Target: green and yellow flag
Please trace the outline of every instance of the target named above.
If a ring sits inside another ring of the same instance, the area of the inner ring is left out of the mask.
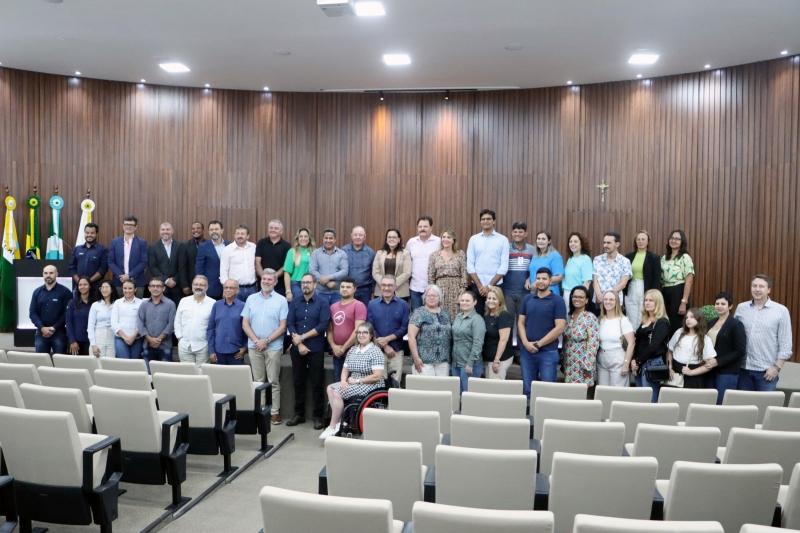
[[[41,237],[39,223],[39,210],[41,203],[41,198],[35,194],[27,198],[26,202],[29,208],[28,220],[28,224],[26,236],[25,253],[26,257],[37,259],[42,259],[41,246]]]
[[[15,324],[15,291],[14,268],[13,264],[15,259],[20,259],[19,245],[13,215],[16,205],[15,198],[9,195],[5,199],[6,210],[2,244],[3,252],[0,262],[0,328],[6,329]]]

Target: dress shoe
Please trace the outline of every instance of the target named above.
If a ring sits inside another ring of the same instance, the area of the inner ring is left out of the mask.
[[[313,426],[315,430],[318,430],[323,429],[324,425],[322,419],[316,418],[313,421]]]
[[[301,416],[297,415],[296,415],[289,419],[286,423],[287,426],[296,426],[296,425],[305,423],[305,418]]]
[[[271,416],[271,421],[272,425],[279,425],[283,423],[282,418],[280,414],[275,414]]]

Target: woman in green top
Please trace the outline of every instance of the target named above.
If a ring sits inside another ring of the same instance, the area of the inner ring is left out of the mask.
[[[632,277],[624,290],[625,297],[624,301],[626,314],[636,331],[641,321],[643,301],[645,292],[652,289],[661,289],[661,265],[659,256],[649,250],[650,236],[646,230],[639,230],[636,234],[634,240],[634,251],[625,256],[631,261],[632,269]]]
[[[284,285],[291,288],[286,294],[286,299],[290,302],[295,298],[302,298],[302,292],[300,286],[300,279],[308,272],[311,253],[315,247],[315,243],[313,237],[307,228],[300,228],[296,233],[294,238],[293,245],[286,257],[284,264]]]
[[[688,243],[684,230],[677,229],[672,232],[668,241],[665,255],[661,257],[661,274],[662,290],[666,309],[670,322],[672,332],[676,331],[682,327],[683,318],[686,314],[689,305],[695,272],[692,259],[688,253]]]
[[[453,341],[452,358],[452,366],[451,371],[452,375],[460,377],[461,391],[466,391],[469,376],[481,377],[483,370],[482,350],[486,328],[484,320],[475,310],[477,299],[474,293],[470,291],[464,291],[459,298],[459,311],[454,320],[451,328]]]

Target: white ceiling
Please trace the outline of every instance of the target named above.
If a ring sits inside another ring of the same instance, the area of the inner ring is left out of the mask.
[[[655,76],[700,71],[705,63],[723,67],[779,57],[781,49],[800,54],[800,0],[383,0],[388,15],[380,18],[326,17],[312,0],[64,0],[61,4],[43,0],[3,0],[0,4],[0,60],[3,66],[66,75],[80,69],[85,77],[134,82],[146,77],[148,83],[255,90],[267,85],[274,91],[301,91],[418,88],[536,87],[562,85],[569,79],[579,84]],[[628,66],[627,57],[639,48],[661,53],[659,63],[650,67]],[[414,63],[407,67],[384,67],[380,55],[395,51],[409,52]],[[156,66],[166,60],[182,61],[192,69],[189,74],[169,75]],[[519,51],[505,51],[506,45],[522,45]]]

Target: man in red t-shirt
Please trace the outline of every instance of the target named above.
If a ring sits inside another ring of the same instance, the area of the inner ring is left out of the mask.
[[[330,306],[331,319],[327,333],[327,339],[333,355],[334,381],[339,381],[347,352],[355,343],[355,329],[367,320],[367,310],[366,305],[354,298],[356,287],[353,278],[344,278],[340,283],[339,291],[341,299]]]

